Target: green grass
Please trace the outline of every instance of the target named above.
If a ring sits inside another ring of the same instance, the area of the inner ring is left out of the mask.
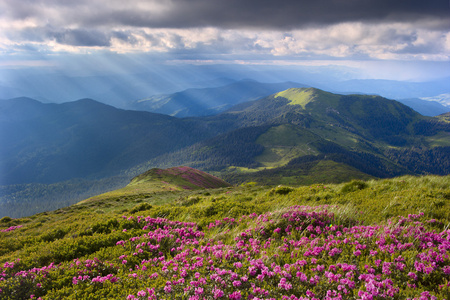
[[[237,172],[246,174],[247,173],[254,173],[259,171],[265,168],[259,168],[255,169],[243,167],[231,166],[229,167],[227,167],[227,171],[230,172]]]
[[[429,143],[430,147],[445,147],[450,146],[450,133],[448,132],[439,132],[439,133],[433,136],[425,138],[427,139],[425,140]]]
[[[25,259],[31,249],[46,236],[58,231],[63,233],[56,239],[74,240],[82,233],[90,230],[95,224],[118,218],[124,214],[128,215],[132,209],[145,202],[153,206],[150,210],[138,213],[155,217],[164,216],[174,220],[195,222],[203,224],[225,217],[237,217],[254,212],[259,213],[276,210],[294,205],[308,205],[335,204],[350,208],[358,214],[354,217],[367,224],[383,223],[390,217],[424,212],[428,218],[434,218],[445,224],[450,223],[450,176],[441,177],[437,176],[414,177],[406,176],[392,179],[367,181],[366,187],[349,192],[345,187],[353,183],[323,185],[317,184],[293,188],[289,194],[284,195],[273,193],[270,187],[248,185],[239,187],[210,190],[159,192],[140,194],[121,194],[120,189],[114,194],[109,193],[97,198],[91,198],[76,205],[50,212],[38,214],[27,218],[13,219],[8,222],[0,222],[1,229],[16,225],[24,225],[17,232],[1,233],[0,262],[18,258]],[[33,254],[34,258],[41,254]],[[316,171],[320,171],[319,165]]]
[[[145,215],[157,216],[170,215],[173,219],[203,223],[228,216],[237,217],[250,211],[261,213],[299,204],[306,205],[336,204],[350,206],[356,211],[363,212],[356,218],[367,223],[380,223],[393,216],[425,212],[429,218],[435,218],[446,224],[450,222],[450,176],[428,176],[420,177],[406,176],[390,179],[366,181],[367,185],[362,189],[349,192],[343,187],[353,183],[331,184],[324,185],[318,174],[317,184],[295,187],[286,195],[270,193],[273,188],[266,186],[249,185],[209,190],[187,191],[149,191],[145,184],[140,191],[136,190],[132,193],[126,189],[122,189],[85,200],[75,205],[50,212],[41,213],[27,218],[13,219],[6,222],[0,222],[1,229],[16,225],[24,225],[16,233],[0,233],[1,241],[14,240],[23,242],[31,237],[37,237],[54,230],[64,230],[68,238],[76,236],[81,231],[88,229],[94,224],[112,218],[117,218],[144,202],[153,206]],[[319,174],[330,167],[326,162],[322,162],[313,169]],[[211,206],[217,206],[216,214],[205,216],[203,209]],[[188,204],[191,197],[200,198],[194,203]],[[20,257],[21,251],[14,254]],[[34,244],[32,238],[28,243]],[[13,255],[14,250],[8,256]]]
[[[320,97],[321,102],[328,104],[333,103],[338,100],[339,96],[313,88],[293,88],[280,92],[275,95],[275,98],[282,97],[287,99],[290,101],[289,105],[298,105],[305,109],[307,104],[311,103],[318,97]]]
[[[248,219],[232,226],[225,225],[207,231],[208,224],[228,218],[238,219],[243,216],[272,212],[272,231],[282,221],[281,214],[294,205],[314,206],[329,205],[329,209],[337,216],[334,222],[338,225],[349,220],[367,225],[376,224],[387,224],[392,217],[423,213],[426,219],[436,219],[434,223],[426,223],[427,230],[442,230],[450,226],[450,176],[426,176],[422,177],[404,176],[399,178],[366,181],[356,180],[339,184],[329,184],[317,183],[304,186],[285,186],[272,187],[250,184],[233,187],[205,190],[164,191],[158,190],[150,191],[147,184],[135,184],[134,191],[123,189],[84,201],[76,205],[20,219],[0,218],[0,231],[15,226],[22,226],[12,231],[0,233],[0,263],[21,261],[17,266],[22,270],[46,266],[53,262],[61,268],[51,272],[54,282],[48,296],[65,294],[63,286],[70,286],[72,278],[79,275],[71,272],[69,266],[77,259],[83,260],[96,258],[106,262],[113,262],[118,265],[117,276],[124,278],[123,284],[127,285],[125,278],[130,278],[133,272],[127,270],[135,265],[120,270],[121,263],[116,259],[122,252],[121,247],[116,245],[117,241],[130,239],[140,233],[139,222],[125,220],[121,216],[140,216],[156,218],[160,217],[175,221],[194,222],[205,232],[205,241],[233,244],[238,233],[257,227],[257,220]],[[322,161],[314,167],[316,172],[323,172],[331,166]],[[126,292],[117,290],[116,295]],[[100,299],[98,294],[92,299]],[[17,290],[25,288],[18,285]],[[132,254],[128,259],[133,260]]]
[[[290,89],[280,92],[275,95],[275,98],[281,97],[285,98],[289,100],[291,105],[300,105],[304,110],[306,105],[307,104],[313,99],[311,99],[314,93],[312,90],[302,89]]]
[[[318,162],[309,172],[309,173],[305,178],[305,183],[311,184],[316,183],[331,183],[349,181],[352,179],[357,178],[364,180],[374,179],[369,175],[363,173],[350,166],[341,163],[337,163],[333,161],[324,160]]]
[[[288,146],[298,146],[307,144],[314,141],[320,140],[320,137],[319,137],[308,130],[303,128],[300,128],[291,124],[285,124],[270,128],[267,132],[259,136],[255,142],[264,146],[269,146],[273,145],[290,147]]]
[[[324,139],[338,144],[348,148],[362,147],[359,143],[360,139],[358,135],[348,132],[341,128],[332,126],[321,126],[323,127],[312,128],[311,131],[319,136]]]
[[[262,165],[262,166],[271,168],[278,167],[285,165],[291,160],[297,157],[307,155],[313,155],[318,154],[317,150],[312,146],[310,144],[315,141],[320,140],[321,138],[308,130],[301,128],[301,129],[291,124],[285,124],[279,126],[270,128],[267,132],[261,135],[256,141],[257,144],[263,145],[265,149],[263,153],[254,159]]]
[[[317,152],[313,152],[308,146],[309,145],[304,145],[304,147],[281,147],[283,146],[277,147],[266,147],[263,153],[255,158],[255,160],[263,165],[263,167],[267,167],[271,168],[283,166],[293,159],[302,156],[310,154],[317,154]]]
[[[230,168],[224,178],[228,181],[237,184],[254,181],[261,185],[273,185],[284,184],[296,186],[303,185],[307,185],[315,183],[339,183],[356,179],[369,180],[375,178],[343,163],[339,163],[329,160],[323,160],[303,164],[300,166],[284,166],[277,168],[271,167],[247,170],[240,168],[232,169]]]
[[[182,191],[183,189],[178,187],[174,185],[166,184],[159,182],[147,182],[137,185],[128,185],[124,188],[101,194],[87,199],[80,202],[75,205],[78,205],[89,202],[106,200],[110,199],[121,198],[131,198],[148,197],[149,195],[162,194],[172,191]]]

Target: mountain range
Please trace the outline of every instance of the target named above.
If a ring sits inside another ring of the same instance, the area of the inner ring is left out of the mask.
[[[180,117],[204,116],[217,114],[225,111],[238,104],[251,101],[291,88],[305,88],[309,86],[294,82],[270,83],[263,83],[252,80],[242,80],[222,86],[205,88],[193,88],[170,94],[162,94],[156,95],[128,103],[125,107],[129,109],[146,111]],[[437,101],[414,98],[399,99],[396,100],[412,108],[421,114],[427,116],[436,116],[450,111],[450,107],[444,105]]]
[[[438,95],[450,93],[449,77],[438,78],[423,82],[391,80],[355,79],[359,77],[355,70],[330,66],[317,67],[295,66],[261,66],[217,65],[174,65],[172,66],[154,66],[150,69],[141,66],[128,72],[114,72],[106,74],[87,74],[83,72],[71,73],[66,71],[48,70],[44,71],[35,69],[25,71],[21,69],[4,69],[0,83],[0,99],[8,99],[25,96],[47,103],[61,103],[83,98],[90,98],[109,105],[124,109],[134,109],[135,102],[144,99],[152,100],[174,94],[183,93],[188,89],[198,89],[223,88],[227,85],[249,81],[245,78],[251,79],[268,85],[286,82],[297,82],[305,86],[311,86],[336,93],[343,94],[375,94],[395,100],[413,98],[434,97]],[[293,87],[300,87],[298,83],[297,86],[286,86],[282,90]],[[281,90],[269,92],[263,97]]]
[[[308,89],[290,89],[259,100],[239,105],[220,115],[204,118],[212,122],[217,122],[234,126],[233,130],[183,149],[153,159],[150,163],[169,167],[170,163],[187,164],[210,171],[230,172],[238,169],[253,173],[247,177],[255,176],[254,171],[258,171],[295,166],[299,170],[299,164],[314,161],[330,160],[351,166],[363,173],[378,177],[387,177],[411,173],[424,173],[445,174],[449,172],[447,160],[450,141],[448,134],[450,124],[439,118],[425,117],[399,102],[377,96],[357,95],[338,95],[310,88]],[[405,151],[423,156],[419,161],[411,160],[407,162]],[[444,160],[439,164],[430,160],[438,158]],[[240,177],[249,174],[241,171]]]
[[[216,114],[223,112],[238,104],[259,99],[265,96],[290,88],[295,88],[307,87],[306,85],[294,82],[272,83],[263,83],[252,80],[243,80],[226,85],[218,87],[189,89],[171,94],[157,95],[136,101],[128,105],[128,108],[138,110],[148,111],[158,113],[179,117],[204,116]]]
[[[24,195],[30,196],[37,185],[65,182],[69,194],[87,183],[71,185],[66,182],[83,179],[107,183],[104,190],[127,184],[131,178],[152,168],[166,168],[183,165],[211,172],[233,183],[252,181],[267,184],[303,184],[318,180],[322,182],[341,182],[354,178],[392,177],[404,174],[450,174],[450,122],[445,116],[427,117],[396,101],[373,95],[340,95],[313,88],[291,88],[256,100],[238,104],[224,112],[208,116],[179,118],[156,113],[118,109],[89,99],[59,104],[45,104],[29,98],[22,98],[0,101],[0,185],[15,188],[1,189],[12,191],[1,195],[0,205],[10,206],[23,200]],[[106,178],[119,178],[113,186]],[[63,197],[61,191],[54,196]]]

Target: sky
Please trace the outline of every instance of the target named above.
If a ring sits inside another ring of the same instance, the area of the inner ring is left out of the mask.
[[[359,77],[410,80],[427,80],[450,75],[450,0],[224,0],[0,0],[0,72],[12,69],[45,69],[64,70],[85,75],[91,73],[131,71],[142,65],[203,65],[226,64],[248,66],[338,66],[352,68]]]

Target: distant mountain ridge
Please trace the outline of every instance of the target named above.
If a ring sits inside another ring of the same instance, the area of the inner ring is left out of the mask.
[[[192,88],[205,88],[218,87],[247,78],[262,82],[298,82],[336,93],[350,93],[377,94],[387,98],[400,99],[419,97],[433,97],[440,94],[450,93],[450,77],[431,79],[427,82],[417,82],[393,80],[352,79],[360,77],[350,69],[333,66],[314,67],[295,65],[290,66],[246,65],[235,64],[217,65],[176,64],[149,68],[143,65],[144,69],[140,68],[127,72],[118,72],[98,74],[77,73],[71,74],[67,72],[53,71],[47,69],[43,72],[35,68],[28,69],[25,77],[22,69],[4,69],[2,80],[0,84],[0,99],[7,99],[25,96],[47,103],[51,102],[58,103],[72,101],[82,98],[91,98],[110,105],[120,108],[128,109],[127,105],[133,101],[154,95],[169,94]]]
[[[215,80],[194,84],[202,87],[183,89],[183,84],[178,87],[179,91],[168,94],[160,94],[158,88],[165,86],[162,90],[167,89],[167,82],[161,85],[159,81],[152,79],[152,83],[147,88],[132,85],[124,87],[119,78],[113,77],[114,85],[111,90],[103,93],[97,92],[92,87],[85,91],[90,97],[108,105],[123,109],[140,110],[180,117],[204,116],[217,114],[225,111],[234,105],[254,100],[290,88],[308,87],[310,85],[289,81],[274,83],[264,83],[249,79],[236,81],[228,78],[219,78]],[[358,80],[341,82],[337,85],[332,83],[318,85],[327,90],[332,90],[336,93],[356,94],[350,90],[359,90],[358,94],[371,93],[380,94],[393,98],[426,116],[435,116],[448,111],[448,78],[437,81],[426,83],[418,83],[398,82],[386,80]],[[99,86],[103,86],[105,79],[95,77],[91,79],[84,79],[78,78],[80,86],[84,86],[89,82],[97,82]],[[430,89],[445,93],[435,96],[429,96],[421,99],[410,97],[430,94],[421,92],[423,90],[429,91]],[[142,99],[142,93],[150,93],[155,92],[152,96]],[[377,93],[377,87],[386,92]],[[42,99],[42,102],[49,103],[47,99]],[[32,97],[41,101],[41,97]],[[306,80],[302,76],[300,80]],[[0,92],[4,89],[0,86]],[[136,75],[136,79],[141,78]]]
[[[291,88],[308,88],[309,86],[304,84],[293,82],[269,83],[263,83],[252,80],[240,80],[223,86],[204,88],[189,89],[171,94],[156,95],[146,98],[134,101],[126,106],[130,109],[141,110],[165,114],[178,117],[204,116],[217,114],[225,111],[238,104],[252,101]],[[439,102],[440,98],[431,98],[424,100],[418,98],[400,99],[396,100],[412,108],[421,114],[427,116],[436,116],[443,113],[448,112],[450,108]],[[444,94],[439,97],[445,97]]]
[[[274,83],[262,83],[252,80],[242,80],[224,86],[209,88],[203,88],[189,89],[172,94],[158,95],[136,101],[129,105],[129,108],[165,114],[178,117],[187,117],[213,115],[223,112],[237,104],[254,100],[293,87],[306,87],[306,85],[292,82]]]
[[[147,112],[121,110],[90,99],[86,99],[60,104],[45,104],[26,98],[0,101],[0,141],[2,145],[0,149],[0,184],[12,184],[38,182],[43,183],[51,183],[76,178],[103,178],[162,154],[188,145],[214,135],[214,130],[200,126],[199,122],[184,121],[169,116]]]
[[[332,83],[328,86],[328,90],[336,90],[340,92],[355,92],[367,94],[378,94],[391,99],[401,99],[419,97],[419,98],[426,97],[430,97],[430,92],[436,95],[448,93],[450,77],[446,77],[431,81],[421,82],[397,81],[393,80],[373,79],[355,79],[343,81],[336,83]]]
[[[412,108],[421,114],[425,116],[436,116],[450,111],[450,107],[449,106],[445,106],[442,104],[436,101],[426,100],[415,98],[412,98],[408,99],[402,99],[396,100]]]

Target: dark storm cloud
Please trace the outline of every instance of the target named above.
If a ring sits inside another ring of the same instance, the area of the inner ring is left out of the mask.
[[[108,34],[95,30],[73,29],[55,29],[50,26],[46,26],[42,27],[29,27],[22,30],[8,32],[7,36],[12,39],[24,40],[34,42],[45,42],[50,40],[54,40],[58,43],[74,46],[86,46],[90,47],[97,46],[105,47],[110,45],[110,38]]]
[[[300,28],[306,26],[326,25],[352,21],[371,22],[415,22],[425,20],[442,20],[441,26],[450,26],[450,9],[448,0],[310,0],[306,1],[292,0],[175,0],[158,14],[143,10],[134,10],[132,5],[121,11],[112,10],[110,14],[103,15],[105,18],[90,19],[89,22],[96,23],[105,21],[110,22],[119,22],[125,25],[144,27],[179,28],[188,27],[205,27],[209,26],[223,28],[258,27],[263,28],[286,29]]]
[[[97,46],[104,47],[110,45],[110,38],[105,34],[95,30],[91,30],[76,29],[72,30],[66,30],[62,32],[57,32],[52,34],[57,42],[61,44],[69,45],[74,46],[85,46],[92,47]]]
[[[156,28],[189,28],[193,27],[244,28],[256,28],[291,29],[356,21],[377,23],[382,22],[415,22],[427,20],[441,20],[433,26],[450,28],[450,8],[448,0],[158,0],[135,0],[129,1],[107,0],[86,1],[28,0],[22,1],[0,0],[0,9],[4,8],[4,13],[14,19],[25,19],[31,17],[37,17],[42,19],[57,20],[62,27],[64,22],[75,24],[79,27],[98,26],[126,26]]]

